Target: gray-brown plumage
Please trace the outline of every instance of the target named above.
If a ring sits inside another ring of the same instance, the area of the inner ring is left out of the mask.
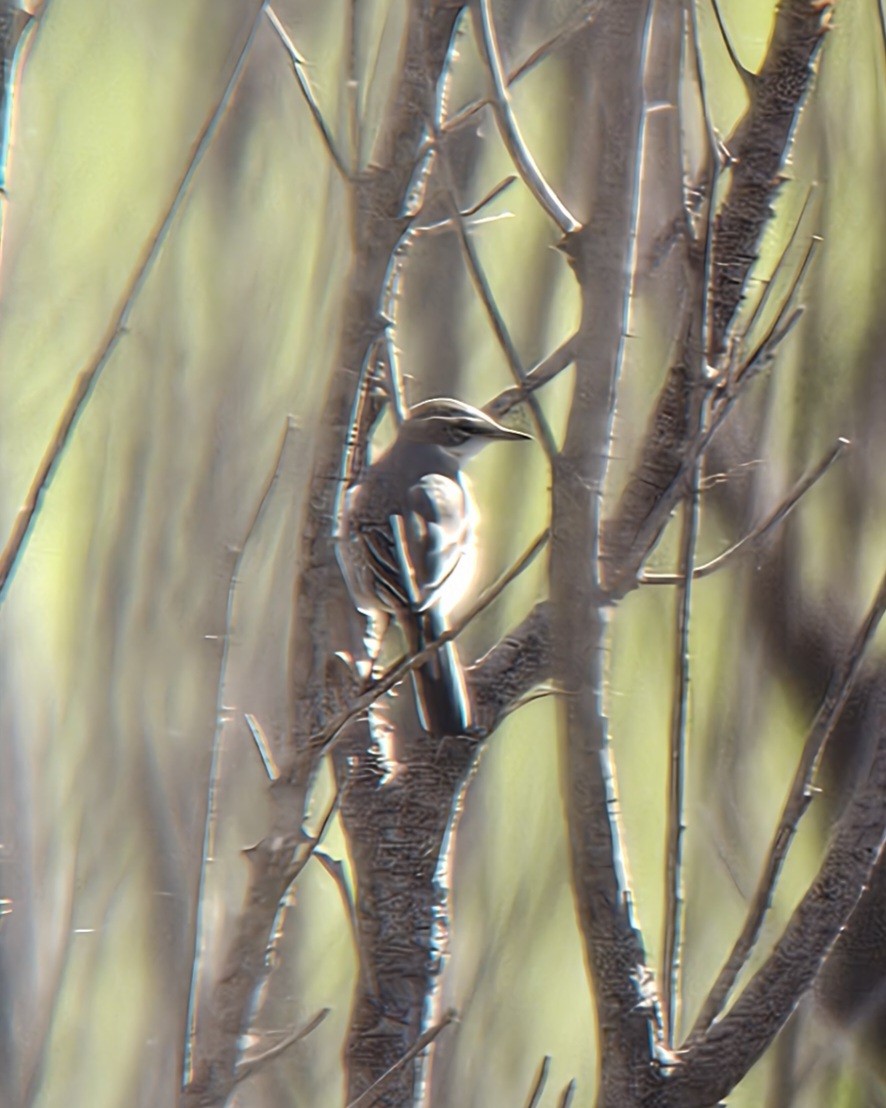
[[[409,653],[414,654],[444,634],[448,612],[464,596],[473,574],[475,509],[460,467],[490,441],[527,439],[528,435],[506,428],[476,408],[452,399],[438,398],[414,405],[389,449],[370,466],[361,482],[346,493],[338,547],[339,560],[355,606],[367,613],[393,615],[402,628]],[[442,645],[428,662],[412,671],[421,726],[436,737],[466,733],[471,724],[471,712],[462,671],[455,646],[451,643]]]

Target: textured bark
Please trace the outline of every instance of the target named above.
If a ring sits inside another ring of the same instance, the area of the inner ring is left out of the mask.
[[[648,1073],[660,1028],[641,937],[635,926],[621,858],[614,783],[604,705],[608,635],[607,599],[599,575],[601,498],[611,446],[611,421],[621,359],[623,322],[631,281],[628,264],[633,224],[643,102],[643,58],[649,3],[628,0],[603,9],[588,39],[587,71],[593,74],[595,102],[603,106],[604,123],[589,113],[590,142],[596,141],[591,217],[583,229],[567,239],[563,247],[576,273],[582,296],[582,318],[575,344],[576,379],[565,443],[553,466],[550,583],[553,614],[554,672],[561,686],[561,777],[566,809],[575,901],[585,955],[591,972],[598,1023],[601,1066],[600,1105],[623,1105],[635,1101],[644,1075]]]
[[[760,73],[749,80],[750,104],[729,144],[730,184],[715,224],[712,252],[710,303],[711,332],[707,359],[715,365],[728,344],[728,333],[733,324],[772,209],[800,110],[813,80],[816,55],[828,25],[829,5],[815,0],[782,0],[777,9],[772,38]],[[641,462],[629,479],[605,528],[607,563],[614,568],[611,586],[622,593],[635,586],[639,569],[660,536],[674,508],[684,494],[690,443],[687,438],[690,383],[681,359],[669,371],[650,422]]]

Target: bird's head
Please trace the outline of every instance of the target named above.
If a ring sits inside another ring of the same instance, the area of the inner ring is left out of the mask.
[[[449,398],[434,398],[420,402],[412,407],[400,430],[400,434],[411,441],[440,446],[461,459],[473,457],[489,441],[525,440],[532,437],[522,432],[506,427],[479,409],[465,403]]]

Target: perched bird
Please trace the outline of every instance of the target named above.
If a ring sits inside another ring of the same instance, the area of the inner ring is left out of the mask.
[[[490,441],[528,439],[527,434],[504,427],[480,410],[453,399],[439,398],[417,403],[400,426],[393,444],[369,467],[361,482],[346,492],[336,551],[355,606],[368,615],[394,616],[403,631],[409,653],[414,654],[444,634],[448,614],[465,593],[473,577],[475,508],[460,467]],[[471,713],[463,674],[453,642],[440,646],[429,660],[412,672],[419,716],[423,728],[435,737],[465,733],[471,727]]]

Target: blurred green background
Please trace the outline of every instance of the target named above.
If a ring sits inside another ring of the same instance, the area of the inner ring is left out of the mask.
[[[12,910],[2,921],[0,1077],[13,1105],[172,1105],[180,1079],[210,765],[218,749],[218,824],[202,919],[210,966],[243,887],[241,851],[264,833],[266,777],[243,719],[250,712],[269,734],[285,725],[289,607],[314,428],[335,354],[350,251],[346,189],[327,156],[272,29],[262,24],[243,73],[118,345],[63,452],[0,615],[0,883]],[[76,376],[89,361],[234,65],[258,6],[245,1],[49,0],[24,59],[3,214],[0,314],[0,535],[6,536]],[[837,13],[745,310],[762,291],[811,192],[800,233],[776,279],[787,286],[813,232],[824,239],[801,297],[807,313],[745,405],[756,426],[748,499],[761,513],[841,434],[858,447],[809,497],[793,521],[808,595],[858,619],[883,569],[886,460],[884,365],[884,44],[874,0],[844,0]],[[521,708],[495,735],[468,792],[455,850],[452,951],[443,991],[462,1019],[441,1038],[433,1073],[436,1105],[521,1105],[544,1053],[553,1057],[544,1106],[575,1076],[578,1106],[593,1103],[593,1014],[572,908],[555,753],[551,698]],[[739,925],[811,713],[772,669],[753,617],[753,556],[696,589],[687,883],[686,1015],[691,1020]],[[666,739],[670,709],[674,600],[668,589],[635,592],[614,614],[609,708],[637,909],[653,964],[660,950]],[[348,923],[337,888],[318,865],[299,881],[275,978],[274,1030],[296,1027],[323,1005],[333,1014],[311,1038],[235,1093],[241,1106],[338,1105],[343,1096],[340,1056],[355,968]],[[422,236],[409,255],[396,331],[411,400],[450,391],[482,404],[511,381],[451,234]],[[578,300],[551,227],[518,183],[491,207],[501,218],[472,233],[526,368],[564,339],[577,322]],[[484,518],[482,581],[505,569],[546,522],[548,475],[540,452],[488,451],[471,470]],[[580,204],[582,151],[573,142],[582,56],[566,47],[515,87],[514,104],[531,149],[558,189]],[[807,1003],[798,1106],[886,1104],[877,1062]],[[303,55],[322,111],[346,150],[346,3],[281,0],[276,9]],[[640,285],[617,419],[617,481],[626,473],[666,366],[671,336],[655,305],[655,275]],[[396,73],[405,2],[360,0],[357,24],[361,161],[365,164]],[[484,112],[450,151],[464,205],[475,202],[511,168]],[[745,102],[710,10],[699,12],[711,113],[725,139]],[[464,635],[463,656],[477,658],[546,592],[543,559]],[[507,57],[517,62],[572,16],[575,5],[516,3],[498,14]],[[813,815],[803,827],[763,938],[771,942],[816,869],[825,821]],[[720,0],[736,51],[751,69],[763,58],[775,5]],[[733,542],[740,526],[714,492],[702,523],[701,558]],[[453,107],[472,100],[485,86],[467,30],[454,66]],[[728,1101],[737,1107],[768,1103],[773,1059],[764,1059]],[[569,373],[542,398],[555,429],[566,419]],[[666,535],[654,567],[672,568],[675,542]],[[328,850],[343,856],[337,829]]]

